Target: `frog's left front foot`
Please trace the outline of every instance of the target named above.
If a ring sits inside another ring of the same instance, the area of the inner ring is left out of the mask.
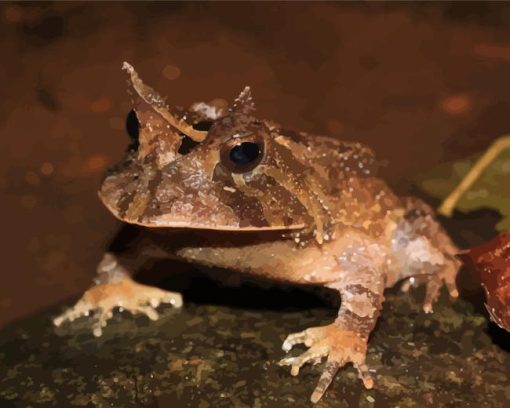
[[[159,288],[147,286],[136,282],[131,278],[129,272],[118,262],[117,257],[110,253],[106,253],[98,266],[98,277],[94,286],[87,290],[79,301],[72,307],[53,320],[54,325],[58,327],[65,321],[73,321],[82,316],[88,316],[90,312],[94,312],[92,328],[93,334],[98,337],[102,335],[102,331],[113,314],[114,309],[126,310],[134,314],[143,314],[152,320],[157,320],[159,315],[155,309],[162,303],[168,303],[177,308],[182,307],[182,298],[180,294],[163,290]]]
[[[288,357],[283,359],[278,363],[281,365],[291,365],[291,375],[297,375],[301,366],[308,362],[315,364],[320,363],[323,357],[327,357],[326,365],[318,383],[311,397],[311,401],[315,403],[320,400],[326,390],[331,383],[339,369],[348,363],[352,362],[367,389],[373,388],[374,382],[368,371],[365,361],[367,349],[367,340],[352,331],[344,329],[337,324],[334,323],[326,326],[311,328],[298,333],[290,334],[283,343],[282,349],[286,352],[290,351],[294,345],[303,343],[310,349],[298,357]]]
[[[92,327],[93,334],[97,337],[101,336],[103,329],[106,325],[108,320],[113,317],[113,310],[117,308],[131,312],[133,314],[144,314],[151,320],[157,320],[159,316],[156,309],[161,303],[168,303],[175,307],[182,307],[182,301],[181,294],[165,291],[161,289],[140,284],[128,277],[124,277],[117,282],[105,283],[94,286],[85,292],[81,299],[72,307],[53,320],[54,325],[58,327],[65,321],[72,321],[82,316],[88,316],[91,312],[95,312]]]

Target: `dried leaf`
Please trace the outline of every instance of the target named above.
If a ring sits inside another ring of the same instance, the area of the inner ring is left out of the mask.
[[[510,331],[510,233],[501,233],[494,239],[487,243],[471,249],[461,256],[479,273],[481,279],[482,285],[485,290],[487,301],[485,305],[493,321],[506,330]]]
[[[465,160],[439,166],[419,182],[420,187],[430,194],[444,200],[438,211],[446,216],[451,215],[454,208],[464,211],[470,211],[482,208],[490,208],[497,209],[502,215],[502,219],[495,228],[501,231],[510,231],[510,136],[505,136],[496,140],[488,150],[478,157],[469,158]],[[470,249],[461,255],[473,268],[479,275],[486,294],[486,307],[492,319],[501,327],[510,331],[510,232],[500,234],[493,240],[480,246]]]

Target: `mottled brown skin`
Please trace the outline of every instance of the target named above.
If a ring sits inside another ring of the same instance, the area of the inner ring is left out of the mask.
[[[424,310],[429,313],[443,283],[447,285],[452,297],[457,297],[455,279],[459,265],[455,257],[456,247],[434,219],[433,211],[426,204],[411,198],[399,198],[374,174],[376,163],[372,150],[360,144],[285,130],[272,122],[257,119],[249,88],[244,89],[227,113],[201,103],[186,111],[169,108],[155,91],[143,84],[132,67],[126,63],[124,67],[129,74],[135,111],[140,125],[136,147],[131,148],[124,160],[107,174],[98,194],[108,209],[123,222],[140,225],[144,245],[135,245],[131,251],[109,251],[99,265],[97,282],[73,308],[54,320],[57,325],[95,310],[94,334],[99,335],[116,306],[157,319],[156,307],[162,301],[182,305],[181,295],[139,285],[129,278],[136,268],[128,266],[142,259],[141,255],[170,256],[200,264],[221,267],[273,280],[298,284],[321,285],[338,290],[342,301],[338,316],[332,324],[289,335],[282,346],[287,353],[295,344],[304,343],[310,350],[299,356],[282,359],[280,365],[290,365],[294,376],[306,362],[318,363],[327,356],[326,366],[312,397],[314,403],[320,399],[340,367],[352,361],[366,387],[373,387],[373,381],[365,364],[368,337],[375,325],[382,306],[384,289],[405,278],[404,290],[419,282],[426,282],[427,288]],[[186,154],[179,152],[181,144],[191,139],[198,144]],[[208,130],[199,131],[197,123],[206,121],[211,125]]]

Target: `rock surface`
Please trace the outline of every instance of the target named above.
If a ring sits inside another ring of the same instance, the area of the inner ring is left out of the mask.
[[[314,294],[299,290],[265,289],[248,284],[239,288],[217,288],[216,299],[193,299],[180,310],[164,309],[161,319],[154,323],[143,317],[134,318],[126,313],[118,313],[99,339],[93,337],[84,318],[58,329],[52,328],[51,319],[60,309],[52,309],[9,326],[0,334],[0,406],[26,407],[31,406],[163,407],[305,407],[311,405],[309,397],[321,372],[320,366],[306,366],[297,377],[291,377],[288,369],[276,364],[283,355],[281,344],[286,334],[312,326],[327,323],[335,316],[335,307],[327,305]],[[318,406],[326,407],[375,406],[483,406],[502,407],[510,405],[510,354],[494,343],[489,334],[487,317],[476,312],[472,304],[462,299],[452,304],[444,293],[433,314],[427,315],[420,310],[421,288],[406,295],[395,290],[389,291],[381,318],[370,342],[368,364],[375,371],[376,389],[368,391],[363,388],[352,367],[342,370]],[[215,290],[211,282],[201,281],[200,286]],[[508,348],[510,338],[499,332]],[[220,298],[233,300],[225,304]]]

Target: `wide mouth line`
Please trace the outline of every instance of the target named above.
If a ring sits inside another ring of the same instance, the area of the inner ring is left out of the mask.
[[[267,231],[281,231],[302,229],[306,226],[303,224],[299,224],[287,226],[283,225],[279,226],[255,227],[255,226],[246,227],[230,226],[212,226],[200,224],[195,224],[183,222],[166,222],[161,224],[148,222],[127,221],[121,219],[121,221],[131,224],[145,227],[154,228],[182,229],[183,230],[190,229],[208,231],[206,230],[217,231],[246,232]]]

